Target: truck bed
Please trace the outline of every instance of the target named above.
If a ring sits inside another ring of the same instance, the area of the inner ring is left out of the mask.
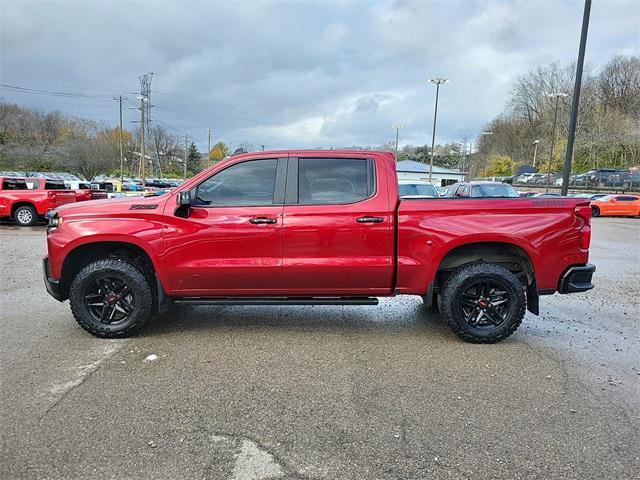
[[[457,247],[464,245],[496,243],[515,244],[529,256],[534,267],[538,290],[544,293],[554,291],[567,264],[584,264],[588,262],[588,249],[579,249],[584,221],[576,215],[576,207],[588,207],[588,200],[576,198],[442,198],[438,199],[408,199],[400,201],[397,215],[398,257],[397,293],[413,293],[424,287],[435,275],[444,257]]]

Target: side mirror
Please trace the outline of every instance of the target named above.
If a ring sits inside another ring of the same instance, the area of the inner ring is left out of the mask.
[[[191,190],[180,191],[177,201],[177,202],[179,206],[185,206],[187,207],[192,205],[193,201],[193,191]]]

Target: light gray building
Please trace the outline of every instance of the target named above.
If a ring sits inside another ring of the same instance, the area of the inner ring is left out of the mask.
[[[397,172],[399,180],[423,181],[428,182],[429,176],[429,165],[424,163],[411,160],[404,160],[397,162]],[[466,173],[456,169],[451,169],[434,165],[432,171],[432,184],[437,187],[449,185],[459,181],[463,181],[466,177]]]

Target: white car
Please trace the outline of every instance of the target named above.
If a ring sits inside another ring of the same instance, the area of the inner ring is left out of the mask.
[[[404,180],[399,180],[399,194],[400,198],[437,198],[440,196],[436,188],[431,184],[427,182]]]

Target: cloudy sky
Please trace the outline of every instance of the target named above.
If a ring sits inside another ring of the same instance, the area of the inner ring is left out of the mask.
[[[85,96],[52,96],[0,88],[1,99],[46,111],[55,109],[115,125],[118,119],[117,103],[108,97],[124,95],[134,102],[140,89],[138,75],[155,71],[152,86],[153,120],[191,136],[206,150],[207,128],[212,128],[214,140],[222,139],[233,146],[243,141],[269,148],[365,145],[378,145],[394,139],[393,124],[402,123],[401,145],[430,143],[435,88],[425,80],[439,75],[452,80],[441,89],[437,142],[460,141],[464,136],[475,137],[485,123],[501,112],[515,78],[541,63],[574,61],[577,55],[583,5],[582,1],[283,1],[247,2],[107,1],[0,1],[0,83],[29,89],[71,93]],[[595,0],[592,9],[586,60],[595,71],[615,54],[640,55],[640,1]],[[139,113],[128,107],[124,115],[130,129]]]

